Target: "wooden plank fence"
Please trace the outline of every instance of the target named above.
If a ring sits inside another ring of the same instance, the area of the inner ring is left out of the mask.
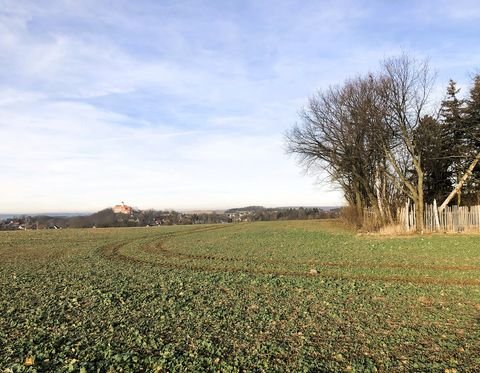
[[[436,232],[434,231],[447,232],[480,231],[480,206],[447,206],[443,211],[439,211],[435,202],[433,204],[424,206],[424,231],[429,232]],[[397,218],[401,230],[408,232],[416,230],[416,224],[415,205],[407,202],[405,206],[401,208],[397,211]],[[437,215],[434,211],[438,211]]]

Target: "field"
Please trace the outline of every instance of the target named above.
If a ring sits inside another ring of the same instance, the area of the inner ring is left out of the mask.
[[[280,222],[147,228],[63,230],[0,232],[0,372],[35,371],[117,372],[128,371],[431,371],[447,372],[480,370],[480,236],[461,234],[386,238],[354,235],[330,220]]]

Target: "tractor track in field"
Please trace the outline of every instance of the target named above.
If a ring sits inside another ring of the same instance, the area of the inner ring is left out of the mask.
[[[118,260],[122,262],[143,264],[168,269],[183,269],[210,272],[244,273],[255,275],[269,275],[287,277],[319,278],[330,278],[342,280],[377,281],[411,284],[430,285],[480,286],[480,279],[444,279],[425,276],[379,275],[361,274],[340,274],[327,269],[405,269],[449,271],[480,271],[480,266],[468,265],[430,265],[400,264],[395,263],[389,264],[375,264],[319,261],[315,260],[306,261],[273,259],[269,260],[260,260],[253,258],[239,258],[223,256],[191,254],[174,251],[164,247],[165,240],[176,237],[224,229],[232,226],[214,226],[197,228],[186,231],[164,233],[161,237],[152,238],[150,242],[140,248],[141,251],[161,258],[205,261],[208,263],[186,263],[151,260],[121,253],[121,249],[134,241],[148,237],[141,237],[134,240],[125,240],[103,246],[97,249],[101,256],[110,260]],[[226,268],[222,266],[215,265],[215,262],[228,263],[263,264],[288,265],[293,263],[313,267],[319,272],[315,276],[306,271],[293,271],[258,268]]]
[[[150,261],[144,260],[127,255],[121,254],[120,249],[134,242],[145,238],[149,238],[153,241],[158,241],[158,237],[145,236],[143,237],[139,237],[132,240],[124,240],[99,247],[96,251],[101,256],[108,259],[119,259],[125,262],[146,263],[151,263]],[[174,232],[169,232],[162,234],[161,239],[163,242],[166,239],[174,237],[187,235],[196,233],[222,229],[226,228],[228,226],[215,226],[213,227],[202,227],[184,231]]]
[[[291,264],[291,263],[324,267],[341,268],[347,269],[351,268],[374,269],[408,269],[454,271],[479,271],[480,275],[480,266],[468,265],[458,265],[454,266],[440,265],[427,265],[401,264],[395,263],[391,264],[385,263],[372,264],[360,263],[342,262],[320,261],[315,259],[306,261],[294,260],[284,260],[276,259],[260,260],[252,258],[240,258],[224,256],[193,254],[185,253],[172,250],[164,247],[163,242],[156,242],[154,246],[142,247],[141,251],[154,254],[162,253],[161,254],[168,257],[189,259],[208,260],[215,260],[225,262],[240,262],[278,264]]]

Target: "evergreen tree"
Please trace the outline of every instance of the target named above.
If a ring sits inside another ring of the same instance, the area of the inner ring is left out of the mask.
[[[480,74],[474,77],[472,86],[469,93],[469,97],[466,101],[464,112],[464,131],[465,135],[464,140],[464,155],[466,158],[467,162],[475,157],[480,149]],[[468,203],[471,204],[480,204],[480,164],[477,164],[471,176],[465,184],[464,189],[464,193]]]
[[[464,119],[465,113],[465,100],[459,99],[457,95],[461,91],[457,87],[455,81],[450,80],[447,89],[447,98],[442,102],[441,113],[443,120],[443,130],[441,134],[442,142],[441,154],[439,154],[439,158],[444,157],[448,159],[449,166],[448,167],[452,183],[455,185],[459,182],[467,166],[468,160],[465,156],[466,150],[466,144],[465,123]],[[461,204],[462,189],[457,195],[457,205]]]
[[[445,136],[445,128],[443,124],[434,117],[427,115],[422,118],[415,134],[415,141],[421,153],[421,161],[424,171],[424,198],[426,203],[432,203],[435,198],[439,202],[444,200],[449,194],[453,187],[450,166],[451,161],[445,153],[448,147],[448,136]]]

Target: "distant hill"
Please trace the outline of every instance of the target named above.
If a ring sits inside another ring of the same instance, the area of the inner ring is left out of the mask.
[[[266,208],[262,206],[249,206],[245,207],[234,208],[226,210],[225,209],[225,213],[232,213],[248,211],[252,211],[256,212],[266,210]]]
[[[65,217],[86,216],[92,214],[92,212],[49,212],[45,213],[18,213],[0,214],[0,219],[6,219],[10,218],[27,216],[36,217]]]
[[[328,211],[338,209],[342,207],[340,206],[285,206],[268,208],[261,206],[248,206],[246,207],[233,208],[226,210],[225,209],[225,213],[233,213],[250,211],[251,212],[256,212],[268,210],[280,210],[297,209],[301,208],[306,209],[319,209],[324,211]]]
[[[280,207],[276,207],[276,209],[299,209],[297,208],[311,209],[315,208],[320,209],[324,211],[328,211],[342,208],[342,206],[284,206]]]

